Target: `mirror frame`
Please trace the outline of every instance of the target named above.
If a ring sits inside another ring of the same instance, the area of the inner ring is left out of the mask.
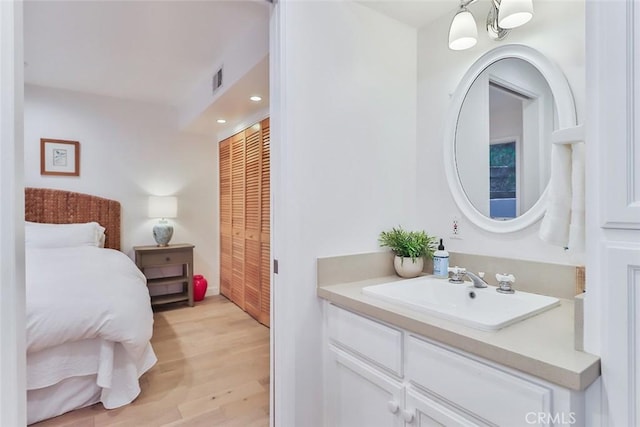
[[[448,114],[445,131],[444,161],[447,180],[453,197],[458,207],[466,218],[479,227],[487,231],[497,233],[508,233],[521,230],[533,224],[541,218],[546,209],[546,199],[548,191],[548,183],[538,200],[530,209],[518,217],[510,220],[495,220],[486,216],[476,209],[467,196],[462,185],[457,169],[456,156],[455,152],[457,124],[462,105],[468,91],[479,75],[492,64],[500,60],[510,58],[516,58],[524,60],[536,68],[547,81],[553,95],[557,112],[558,124],[557,130],[573,127],[577,125],[576,109],[572,92],[566,77],[560,68],[542,53],[528,46],[516,44],[510,44],[495,48],[484,54],[472,64],[462,79],[453,95]]]

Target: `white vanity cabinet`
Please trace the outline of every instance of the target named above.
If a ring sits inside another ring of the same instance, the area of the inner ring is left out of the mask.
[[[399,416],[404,407],[403,390],[403,384],[374,368],[370,365],[333,346],[329,350],[328,361],[330,373],[328,377],[329,391],[327,395],[327,403],[328,407],[326,425],[334,427],[353,427],[357,426],[378,427],[403,427],[403,420]]]
[[[404,386],[402,382],[402,360],[403,334],[401,330],[387,326],[328,303],[327,307],[327,333],[330,338],[326,347],[327,373],[325,384],[327,411],[326,425],[333,427],[352,427],[356,426],[379,427],[403,427],[403,421],[400,416],[404,407]]]
[[[325,423],[326,427],[429,426],[499,426],[512,427],[525,426],[584,425],[584,393],[567,389],[510,369],[398,328],[341,308],[325,302],[326,330],[325,399],[327,407]]]
[[[407,424],[411,426],[422,427],[468,427],[485,426],[488,425],[478,420],[472,420],[469,415],[460,413],[445,406],[434,398],[410,386],[406,389],[405,409],[405,413],[411,415],[407,417]]]

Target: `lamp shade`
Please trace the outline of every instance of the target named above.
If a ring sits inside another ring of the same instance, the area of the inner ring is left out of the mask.
[[[473,16],[466,8],[462,8],[455,16],[451,24],[449,34],[449,48],[453,50],[463,50],[473,47],[477,42],[477,28],[475,20]]]
[[[501,0],[499,7],[498,18],[498,24],[501,28],[508,29],[515,28],[524,24],[533,18],[533,5],[532,0]]]
[[[148,216],[151,218],[173,218],[177,217],[177,197],[173,196],[150,196],[148,204]]]

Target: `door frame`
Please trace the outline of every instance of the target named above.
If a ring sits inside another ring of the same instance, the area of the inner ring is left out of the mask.
[[[0,356],[0,425],[26,425],[26,340],[24,258],[24,196],[23,171],[24,129],[23,106],[24,97],[23,14],[23,4],[21,0],[14,1],[0,1],[0,92],[2,96],[0,100],[0,172],[0,255],[1,262],[0,277],[0,345],[2,349]]]

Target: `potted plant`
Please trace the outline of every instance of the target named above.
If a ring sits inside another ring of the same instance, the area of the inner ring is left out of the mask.
[[[395,255],[394,262],[394,266],[397,274],[402,277],[407,278],[417,277],[422,272],[424,265],[424,258],[431,258],[435,250],[436,241],[435,237],[427,235],[425,231],[409,231],[403,230],[400,226],[397,228],[393,228],[389,231],[380,232],[379,241],[381,247],[389,247]]]

